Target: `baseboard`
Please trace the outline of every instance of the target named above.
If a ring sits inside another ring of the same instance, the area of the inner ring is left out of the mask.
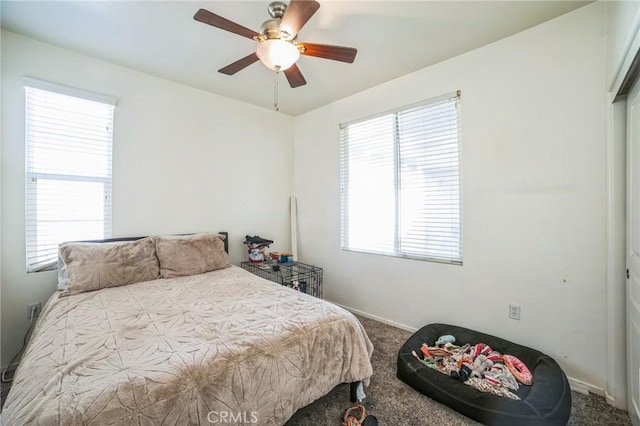
[[[330,302],[343,308],[353,313],[385,324],[404,330],[408,331],[413,332],[417,331],[417,328],[413,327],[390,320],[374,315],[368,313],[351,307],[334,302],[330,301]]]
[[[571,377],[567,377],[571,390],[585,395],[593,394],[605,398],[610,405],[612,405],[610,401],[606,397],[605,393],[605,389],[596,386],[577,379]]]
[[[589,385],[579,380],[569,377],[568,378],[568,379],[571,390],[585,395],[588,395],[590,391],[589,389]]]
[[[626,399],[620,398],[616,398],[610,395],[605,388],[604,393],[604,397],[608,405],[620,409],[624,411],[628,411],[628,408]]]

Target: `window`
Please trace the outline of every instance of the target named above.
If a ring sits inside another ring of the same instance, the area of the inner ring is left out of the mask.
[[[62,241],[109,238],[111,231],[112,145],[114,99],[31,79],[25,78],[26,92],[26,252],[27,272],[33,272],[55,269],[57,265],[57,246]]]
[[[385,114],[341,125],[341,240],[343,249],[348,250],[451,263],[462,264],[461,184],[459,158],[459,92]]]

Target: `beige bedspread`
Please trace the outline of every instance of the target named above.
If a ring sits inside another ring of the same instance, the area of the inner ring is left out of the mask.
[[[327,393],[339,383],[367,380],[372,374],[370,359],[373,348],[362,326],[352,314],[336,306],[257,277],[236,266],[199,275],[157,280],[63,297],[53,296],[44,308],[15,379],[2,414],[2,424],[9,426],[31,424],[62,425],[101,424],[171,425],[176,424],[242,424],[281,425],[297,410]]]

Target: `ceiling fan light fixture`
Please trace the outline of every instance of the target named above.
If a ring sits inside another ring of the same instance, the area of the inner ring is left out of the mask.
[[[257,56],[267,68],[276,71],[283,71],[289,68],[296,63],[300,56],[300,53],[297,47],[291,42],[280,39],[269,39],[259,43],[256,52]]]

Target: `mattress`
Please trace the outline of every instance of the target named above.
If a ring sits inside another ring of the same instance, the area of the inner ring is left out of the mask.
[[[362,326],[352,314],[335,305],[257,277],[237,267],[233,267],[197,275],[156,280],[62,297],[55,293],[44,308],[17,372],[1,417],[4,425],[159,424],[207,424],[218,422],[244,424],[248,421],[263,425],[282,425],[297,410],[324,395],[338,384],[345,382],[368,381],[372,374],[370,359],[373,347]]]

